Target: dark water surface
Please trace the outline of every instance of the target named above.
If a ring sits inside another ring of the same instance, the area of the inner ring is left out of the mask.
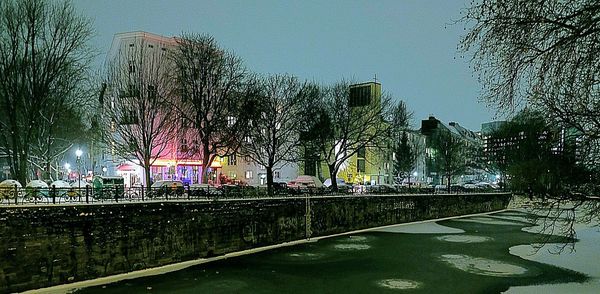
[[[540,235],[522,231],[521,228],[533,226],[527,222],[525,213],[511,211],[491,215],[441,221],[436,223],[453,229],[444,228],[438,233],[407,233],[378,231],[321,240],[317,242],[272,250],[195,266],[180,271],[83,289],[76,293],[391,293],[395,292],[418,293],[495,293],[506,291],[509,287],[573,282],[582,283],[589,279],[584,274],[546,264],[528,260],[509,254],[510,247],[535,243],[540,240]],[[551,237],[550,242],[563,242],[562,237]],[[435,223],[419,227],[441,228]],[[400,229],[411,231],[411,224]],[[456,229],[465,230],[463,233],[454,233]]]

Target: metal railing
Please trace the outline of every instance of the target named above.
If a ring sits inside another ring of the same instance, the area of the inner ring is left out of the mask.
[[[194,200],[213,201],[233,199],[250,199],[279,197],[312,197],[325,196],[368,195],[415,194],[448,194],[446,190],[436,190],[429,188],[372,189],[363,187],[357,188],[343,188],[339,191],[333,192],[327,188],[301,187],[273,188],[273,194],[269,195],[266,187],[244,186],[231,186],[227,185],[219,187],[205,186],[199,188],[187,186],[171,187],[131,187],[125,188],[121,187],[95,188],[88,186],[79,188],[75,187],[53,187],[43,188],[21,187],[0,187],[0,205],[49,204],[84,204],[157,201]],[[506,192],[499,190],[484,189],[470,190],[452,190],[450,194],[461,194],[495,192]]]

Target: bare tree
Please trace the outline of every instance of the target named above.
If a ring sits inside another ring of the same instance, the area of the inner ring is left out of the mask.
[[[390,124],[384,120],[389,116],[391,98],[387,94],[380,97],[372,97],[372,103],[362,106],[351,106],[350,101],[350,84],[344,80],[323,91],[321,103],[323,117],[319,121],[326,122],[321,125],[327,128],[322,130],[316,137],[316,145],[328,167],[332,185],[331,190],[337,191],[336,175],[345,162],[358,152],[367,148],[383,148],[385,140],[389,135]]]
[[[172,57],[175,67],[173,73],[181,99],[177,104],[179,114],[182,122],[187,129],[189,135],[200,144],[190,148],[190,153],[202,156],[202,182],[206,183],[208,169],[217,156],[226,156],[238,150],[246,129],[243,125],[245,120],[238,118],[243,114],[240,110],[243,99],[252,88],[244,84],[247,73],[241,59],[219,47],[214,38],[208,35],[186,34],[177,39],[178,45]]]
[[[108,99],[104,99],[104,125],[111,127],[107,143],[112,145],[119,155],[126,157],[134,157],[145,172],[145,183],[150,187],[151,179],[150,168],[159,157],[163,156],[176,136],[176,117],[173,110],[172,102],[174,98],[170,95],[174,93],[168,74],[172,68],[166,51],[147,46],[143,40],[139,46],[128,47],[121,47],[115,58],[108,66],[107,87]]]
[[[50,180],[54,180],[58,179],[58,172],[60,168],[58,161],[65,156],[66,152],[71,149],[76,142],[81,142],[86,138],[88,127],[84,122],[87,116],[87,108],[83,105],[66,105],[60,109],[51,109],[48,111],[42,111],[48,115],[41,116],[44,125],[37,129],[38,134],[34,140],[32,140],[30,160],[31,165],[43,172],[42,178]],[[83,108],[79,110],[78,106]]]
[[[484,89],[482,99],[502,112],[511,112],[523,104],[540,109],[559,122],[578,130],[586,140],[600,140],[600,36],[600,4],[595,0],[572,0],[568,1],[554,0],[517,1],[493,0],[482,0],[473,2],[462,16],[462,21],[470,28],[459,44],[463,52],[471,54],[474,68],[479,74],[479,79]]]
[[[286,75],[275,75],[264,78],[260,83],[254,113],[251,117],[251,126],[248,130],[248,134],[241,147],[241,153],[249,157],[256,163],[265,167],[267,176],[267,187],[269,195],[272,195],[273,175],[274,168],[296,161],[300,144],[300,136],[303,106],[306,99],[305,89],[306,85],[294,77]],[[251,111],[247,107],[245,111]]]
[[[87,44],[92,33],[91,25],[89,20],[76,14],[70,2],[58,2],[26,0],[22,1],[0,1],[0,77],[0,152],[8,156],[12,173],[19,181],[24,182],[29,178],[31,146],[48,120],[53,120],[52,115],[63,110],[60,106],[66,106],[76,86],[85,77],[92,56]]]
[[[589,146],[597,146],[600,139],[600,60],[600,3],[595,0],[535,0],[531,1],[501,0],[481,0],[472,2],[462,15],[462,21],[469,28],[459,45],[462,52],[469,54],[483,88],[482,99],[502,112],[510,112],[524,105],[538,109],[560,124],[577,130],[580,147],[585,156],[582,161],[590,171],[598,170],[598,156],[598,149],[585,149]],[[588,195],[599,190],[593,188],[581,192]],[[597,186],[597,180],[590,178],[590,184]],[[561,196],[576,196],[569,191]],[[600,210],[595,210],[596,217],[600,216]],[[587,197],[596,201],[597,197]]]
[[[452,177],[464,171],[467,166],[466,161],[465,144],[462,139],[454,135],[448,129],[439,129],[432,135],[432,147],[436,150],[434,158],[437,169],[447,180],[447,190],[449,194],[451,191],[451,183]]]

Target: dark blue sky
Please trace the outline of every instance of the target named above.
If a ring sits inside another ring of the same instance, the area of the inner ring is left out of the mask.
[[[212,34],[224,48],[232,50],[245,61],[250,70],[260,73],[287,73],[322,83],[331,83],[344,78],[360,82],[372,80],[375,73],[383,88],[397,99],[404,99],[414,114],[413,126],[418,127],[421,120],[432,114],[445,122],[456,121],[468,128],[479,131],[481,123],[492,120],[495,113],[477,100],[480,89],[468,66],[468,60],[460,58],[456,48],[464,26],[451,24],[460,14],[468,0],[464,0],[318,1],[215,1],[173,0],[167,1],[125,0],[89,1],[79,0],[74,2],[77,9],[93,19],[96,32],[93,45],[100,51],[99,62],[104,59],[115,33],[139,30],[170,36],[189,31]]]

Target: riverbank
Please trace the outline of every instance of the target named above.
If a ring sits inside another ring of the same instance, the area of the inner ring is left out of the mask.
[[[25,291],[24,294],[48,294],[71,293],[79,289],[119,282],[121,281],[164,274],[181,270],[194,266],[231,258],[243,256],[285,247],[287,247],[316,242],[326,239],[359,234],[362,233],[376,231],[389,231],[396,228],[414,226],[421,224],[428,224],[440,221],[488,215],[495,213],[507,211],[506,209],[496,211],[458,216],[399,224],[382,226],[331,235],[318,237],[279,244],[235,252],[215,257],[198,259],[164,266],[136,271],[112,276],[66,284],[40,289]],[[397,231],[415,232],[415,228],[406,230],[392,230]],[[431,233],[430,228],[425,233]],[[445,228],[444,232],[447,232],[447,228]]]
[[[390,195],[277,199],[204,202],[176,202],[89,206],[5,207],[0,208],[0,236],[0,251],[4,251],[4,258],[0,262],[0,292],[17,292],[115,275],[205,258],[217,258],[226,254],[318,237],[395,224],[506,209],[511,194],[497,194],[439,195]]]

